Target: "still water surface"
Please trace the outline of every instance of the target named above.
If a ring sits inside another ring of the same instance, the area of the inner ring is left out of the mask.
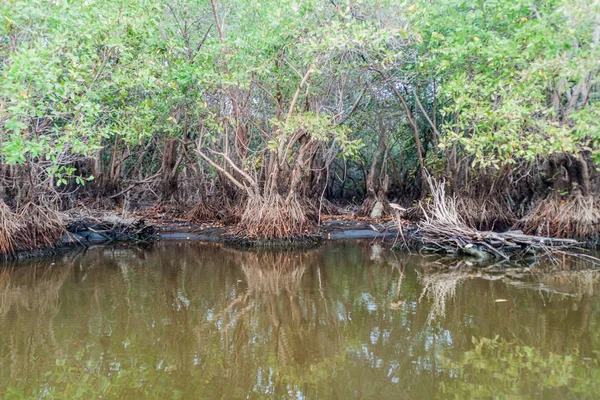
[[[508,277],[456,272],[444,275],[436,272],[435,259],[389,252],[367,242],[334,242],[309,251],[265,252],[240,251],[212,244],[186,243],[161,243],[149,249],[100,247],[52,260],[0,267],[0,398],[232,399],[236,398],[353,399],[505,398],[560,399],[600,398],[600,296],[596,293],[599,276],[594,272]]]

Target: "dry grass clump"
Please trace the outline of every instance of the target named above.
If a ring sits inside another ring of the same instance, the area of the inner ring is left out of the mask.
[[[253,196],[249,198],[236,233],[251,239],[267,240],[276,239],[286,239],[304,236],[312,227],[312,223],[306,214],[301,204],[294,198],[287,203],[278,193],[267,197],[261,196]]]
[[[514,228],[522,230],[526,233],[531,234],[563,238],[570,238],[590,240],[600,240],[600,206],[596,200],[591,196],[572,196],[566,199],[562,199],[557,197],[539,201],[533,210],[529,213],[516,224]]]
[[[51,248],[60,244],[65,230],[63,222],[59,213],[47,207],[43,207],[29,202],[16,213],[12,212],[8,206],[2,201],[0,201],[0,258],[9,258],[14,257],[17,253],[22,252],[45,248]]]

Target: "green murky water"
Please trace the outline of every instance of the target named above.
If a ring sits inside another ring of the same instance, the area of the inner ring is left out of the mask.
[[[337,242],[304,252],[246,252],[213,245],[189,243],[163,243],[148,249],[97,247],[83,254],[70,254],[55,260],[8,267],[0,271],[0,398],[75,398],[174,399],[235,398],[358,399],[504,398],[565,399],[598,398],[600,394],[600,296],[596,293],[598,276],[595,272],[505,277],[456,272],[449,274],[435,273],[434,259],[392,253],[362,242]]]

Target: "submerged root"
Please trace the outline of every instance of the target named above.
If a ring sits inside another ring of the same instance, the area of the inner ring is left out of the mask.
[[[307,216],[301,204],[295,197],[292,201],[286,202],[280,195],[276,194],[268,197],[258,196],[250,197],[243,214],[237,231],[235,234],[255,240],[287,239],[305,236],[312,227],[312,222]]]
[[[529,234],[541,235],[564,238],[572,238],[596,241],[600,240],[600,206],[592,196],[573,196],[565,200],[554,197],[550,199],[542,200],[538,202],[535,208],[515,225],[515,229],[520,229]]]
[[[55,247],[61,244],[62,237],[65,232],[64,224],[59,213],[49,208],[36,205],[32,203],[28,203],[16,213],[12,212],[8,206],[2,201],[0,201],[0,258],[11,258],[17,255],[17,253]]]

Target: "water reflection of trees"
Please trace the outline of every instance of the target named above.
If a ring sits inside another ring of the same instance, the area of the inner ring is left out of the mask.
[[[367,243],[339,243],[306,252],[248,252],[192,243],[159,245],[148,251],[122,247],[90,249],[87,254],[58,261],[57,266],[33,273],[31,269],[15,270],[0,275],[0,296],[2,307],[2,321],[18,317],[17,326],[3,323],[0,329],[0,364],[12,366],[0,372],[0,390],[10,382],[24,385],[33,390],[52,383],[64,391],[68,382],[77,387],[79,376],[89,374],[89,393],[108,383],[119,397],[165,397],[174,389],[197,398],[265,396],[278,397],[363,397],[433,397],[442,382],[453,379],[441,363],[441,354],[455,358],[472,348],[472,337],[499,337],[556,352],[564,352],[579,342],[582,355],[600,347],[597,342],[598,304],[593,292],[598,275],[503,276],[450,268],[451,279],[434,264],[436,260],[416,255],[393,253]],[[64,359],[72,372],[57,376],[56,359]],[[452,295],[434,298],[450,286]],[[19,299],[26,287],[31,299]],[[509,299],[507,303],[494,303],[499,298]],[[438,312],[443,300],[444,314]]]
[[[321,290],[313,292],[319,285],[320,274],[321,252],[317,250],[308,252],[258,252],[230,251],[231,258],[242,270],[247,288],[227,304],[212,320],[220,329],[221,334],[231,338],[230,346],[225,347],[233,367],[229,371],[229,380],[236,380],[248,372],[249,365],[267,367],[271,376],[263,376],[258,369],[253,377],[256,387],[262,390],[286,393],[292,388],[309,381],[317,368],[323,367],[322,362],[327,362],[336,357],[343,345],[341,332],[336,332],[337,318],[321,301],[327,294]],[[258,352],[264,361],[248,360],[248,356]],[[271,357],[274,361],[265,366],[264,359]],[[316,267],[316,275],[310,272]]]
[[[49,262],[43,262],[28,263],[24,266],[10,265],[0,269],[0,336],[4,342],[0,349],[0,357],[3,361],[2,375],[9,379],[19,379],[30,375],[36,371],[35,366],[28,362],[24,362],[23,355],[27,354],[30,359],[55,355],[59,350],[55,334],[53,318],[59,311],[59,297],[60,291],[71,270],[70,264],[60,267],[51,267]]]
[[[0,316],[5,317],[12,310],[16,313],[27,311],[32,311],[40,313],[51,313],[57,307],[60,290],[71,269],[69,265],[57,268],[53,268],[48,261],[16,266],[7,266],[0,269]]]
[[[463,332],[470,337],[493,337],[497,335],[508,340],[518,339],[524,344],[541,347],[556,352],[569,351],[576,348],[589,354],[600,347],[593,343],[598,339],[589,325],[597,319],[598,299],[594,296],[600,281],[600,271],[578,271],[542,273],[520,270],[504,273],[490,273],[480,270],[450,270],[442,271],[438,268],[423,267],[418,275],[422,286],[421,300],[427,300],[430,305],[430,323],[442,323],[454,332]]]

